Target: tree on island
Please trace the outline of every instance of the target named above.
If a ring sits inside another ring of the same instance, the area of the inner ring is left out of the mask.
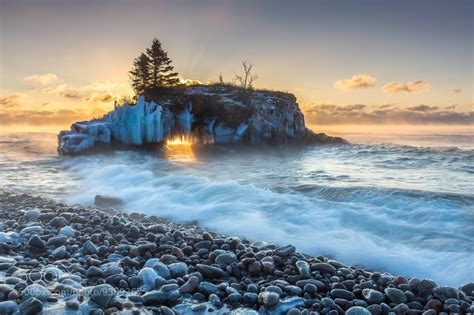
[[[173,87],[179,84],[178,73],[173,72],[174,67],[171,65],[172,61],[167,55],[167,52],[163,50],[162,46],[159,40],[155,38],[152,43],[151,47],[147,48],[145,53],[143,53],[133,61],[133,69],[129,72],[130,76],[130,81],[135,91],[136,95],[140,95],[147,91],[152,89]]]
[[[133,69],[129,72],[131,84],[134,90],[136,95],[143,93],[150,85],[151,80],[151,76],[150,61],[148,57],[144,52],[140,56],[135,59],[133,65]]]
[[[239,86],[245,89],[252,89],[254,81],[259,78],[258,77],[257,75],[253,75],[252,72],[253,64],[250,62],[246,61],[242,61],[243,70],[244,70],[243,74],[235,74],[235,80]]]

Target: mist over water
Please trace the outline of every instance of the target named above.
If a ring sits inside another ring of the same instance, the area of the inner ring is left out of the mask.
[[[53,134],[31,134],[1,135],[0,140],[0,188],[42,195],[72,203],[91,205],[96,194],[105,194],[119,197],[127,202],[126,209],[165,217],[182,222],[194,220],[217,231],[256,240],[266,240],[283,245],[292,244],[300,251],[310,254],[330,256],[346,263],[398,274],[432,278],[440,284],[457,285],[474,280],[474,181],[474,147],[472,134],[427,135],[411,135],[392,137],[385,135],[354,135],[347,137],[354,144],[349,146],[318,146],[307,148],[270,150],[244,149],[239,147],[225,148],[193,148],[174,152],[172,148],[153,151],[117,151],[85,156],[60,158],[54,152],[55,138]],[[34,146],[39,141],[46,145]]]

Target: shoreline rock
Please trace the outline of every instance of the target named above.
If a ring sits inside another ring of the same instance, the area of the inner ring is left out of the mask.
[[[281,246],[222,235],[193,224],[178,224],[159,218],[136,213],[128,214],[112,209],[100,209],[70,206],[30,195],[0,192],[0,232],[9,237],[0,238],[0,312],[4,314],[50,312],[77,314],[85,313],[128,314],[136,312],[171,314],[188,314],[194,312],[265,314],[389,314],[410,314],[465,313],[474,312],[474,283],[463,284],[458,288],[440,286],[428,279],[409,278],[348,266],[321,256],[315,257],[301,254],[291,245]],[[33,208],[35,220],[31,221]]]

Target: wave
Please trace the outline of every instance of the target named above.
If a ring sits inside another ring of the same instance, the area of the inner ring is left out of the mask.
[[[293,189],[277,189],[278,185],[257,185],[251,182],[241,182],[204,176],[191,166],[179,170],[171,163],[144,155],[119,153],[115,158],[93,157],[67,159],[64,163],[67,170],[79,177],[80,187],[66,198],[69,203],[91,204],[95,194],[106,194],[120,197],[126,201],[128,211],[137,211],[169,218],[181,222],[197,221],[220,232],[249,238],[255,240],[266,240],[283,245],[290,243],[297,246],[299,250],[309,254],[324,254],[350,264],[361,264],[369,268],[386,270],[392,273],[432,278],[442,284],[456,285],[470,280],[468,276],[474,273],[474,257],[471,238],[473,234],[472,196],[397,189],[381,189],[358,187],[337,187],[302,185],[282,185]],[[222,165],[205,164],[205,167],[222,167]]]

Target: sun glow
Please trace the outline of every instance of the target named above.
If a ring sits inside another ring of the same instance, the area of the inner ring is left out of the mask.
[[[166,152],[165,154],[167,159],[171,161],[189,163],[196,162],[197,160],[196,156],[193,150],[195,143],[191,138],[183,136],[178,137],[174,137],[166,140],[165,145]]]

